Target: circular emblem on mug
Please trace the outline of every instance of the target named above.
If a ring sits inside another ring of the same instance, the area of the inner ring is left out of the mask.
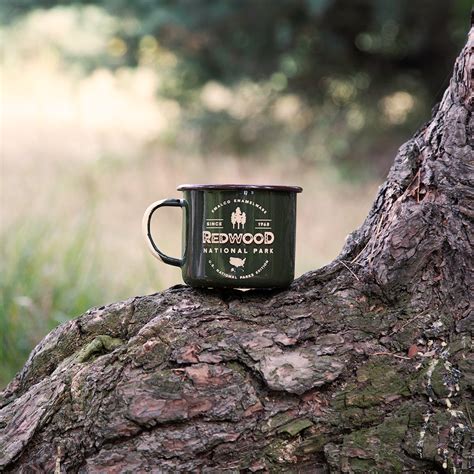
[[[261,274],[273,259],[275,236],[272,226],[272,218],[266,208],[254,200],[243,198],[226,199],[220,202],[210,209],[210,213],[205,219],[205,229],[202,236],[203,252],[210,268],[222,277],[235,280],[243,280],[255,277]]]

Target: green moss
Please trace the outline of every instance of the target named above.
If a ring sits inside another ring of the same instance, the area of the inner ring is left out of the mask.
[[[277,429],[277,433],[286,433],[290,435],[290,436],[294,436],[300,432],[314,425],[309,419],[304,418],[304,419],[293,420]]]
[[[360,427],[369,425],[378,422],[382,421],[384,414],[383,410],[381,410],[377,407],[362,408],[356,407],[351,407],[343,410],[339,413],[339,423],[341,420],[344,426]]]
[[[392,446],[397,445],[402,440],[404,435],[407,428],[408,420],[408,416],[404,415],[399,417],[391,418],[388,419],[383,423],[377,426],[373,431],[379,438],[383,443],[386,443]]]
[[[409,413],[408,426],[410,428],[415,428],[416,430],[423,425],[426,409],[426,407],[422,406],[414,405],[410,411]]]
[[[453,355],[460,351],[466,350],[470,348],[470,344],[471,344],[470,340],[465,336],[463,336],[450,342],[449,347],[448,346],[449,353]]]
[[[337,397],[333,403],[334,408],[339,409],[355,407],[362,408],[367,408],[376,406],[391,398],[409,396],[411,392],[409,385],[410,378],[406,375],[397,370],[398,368],[390,363],[380,359],[366,364],[359,369],[357,373],[357,383],[352,383]],[[345,403],[342,407],[342,401]]]
[[[431,387],[435,393],[439,398],[446,398],[450,392],[448,387],[444,384],[444,379],[447,373],[446,369],[442,363],[437,364],[433,371],[431,378]]]
[[[449,412],[443,407],[427,418],[425,418],[428,410],[432,411],[432,407],[419,405],[411,407],[410,419],[403,443],[403,449],[413,457],[421,458],[425,460],[434,461],[440,461],[439,448],[446,443],[447,438],[445,437],[453,423],[456,424]],[[421,416],[417,416],[416,412],[421,413]],[[420,436],[423,431],[423,437]]]
[[[367,459],[355,458],[351,458],[350,465],[352,469],[351,473],[352,472],[357,473],[362,473],[377,472],[373,470],[376,466],[376,464],[373,460]]]
[[[305,455],[318,452],[322,452],[324,447],[330,440],[330,438],[323,434],[319,433],[311,436],[305,439],[299,446],[297,450],[297,454],[301,455]]]
[[[106,352],[111,352],[123,344],[122,340],[117,338],[113,338],[107,335],[100,335],[95,338],[79,351],[77,358],[78,362],[83,363],[89,360],[94,356]]]
[[[353,472],[402,472],[403,468],[403,461],[400,448],[406,431],[409,417],[406,413],[399,413],[388,418],[382,423],[374,427],[356,431],[344,437],[342,452],[347,457],[347,461]],[[356,455],[352,454],[357,451]]]
[[[294,419],[294,415],[285,411],[284,413],[279,413],[272,417],[267,420],[265,424],[261,428],[261,432],[268,432],[273,430],[289,422]]]
[[[273,464],[279,464],[281,456],[284,451],[286,444],[282,439],[276,439],[269,444],[263,451],[264,456]]]

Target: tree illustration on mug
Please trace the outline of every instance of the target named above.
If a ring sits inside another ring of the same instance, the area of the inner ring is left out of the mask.
[[[237,207],[235,211],[231,213],[231,222],[233,226],[233,229],[235,229],[235,225],[237,224],[237,229],[241,229],[241,225],[243,230],[245,228],[246,218],[246,213],[241,211],[239,207]]]

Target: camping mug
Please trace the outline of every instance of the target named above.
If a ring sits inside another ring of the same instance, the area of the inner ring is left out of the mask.
[[[165,263],[181,267],[184,282],[193,287],[272,288],[288,286],[294,279],[296,220],[296,194],[302,191],[302,187],[290,186],[225,184],[221,185],[203,185],[185,184],[176,188],[184,193],[184,199],[167,199],[155,202],[148,207],[143,218],[143,231],[148,245],[153,255]],[[175,258],[165,255],[157,246],[151,234],[151,220],[155,211],[163,206],[180,207],[184,209],[183,254],[181,258]]]

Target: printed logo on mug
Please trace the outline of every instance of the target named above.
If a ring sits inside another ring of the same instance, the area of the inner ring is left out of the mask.
[[[187,284],[197,287],[272,288],[288,286],[294,280],[296,218],[296,194],[302,192],[302,187],[269,185],[198,185],[186,184],[176,188],[184,193],[184,199],[167,199],[155,202],[148,207],[143,218],[143,231],[152,254],[165,263],[181,267],[183,279]],[[183,234],[183,254],[181,258],[172,258],[160,251],[152,238],[150,224],[154,212],[163,206],[182,207],[185,211],[185,226]]]

